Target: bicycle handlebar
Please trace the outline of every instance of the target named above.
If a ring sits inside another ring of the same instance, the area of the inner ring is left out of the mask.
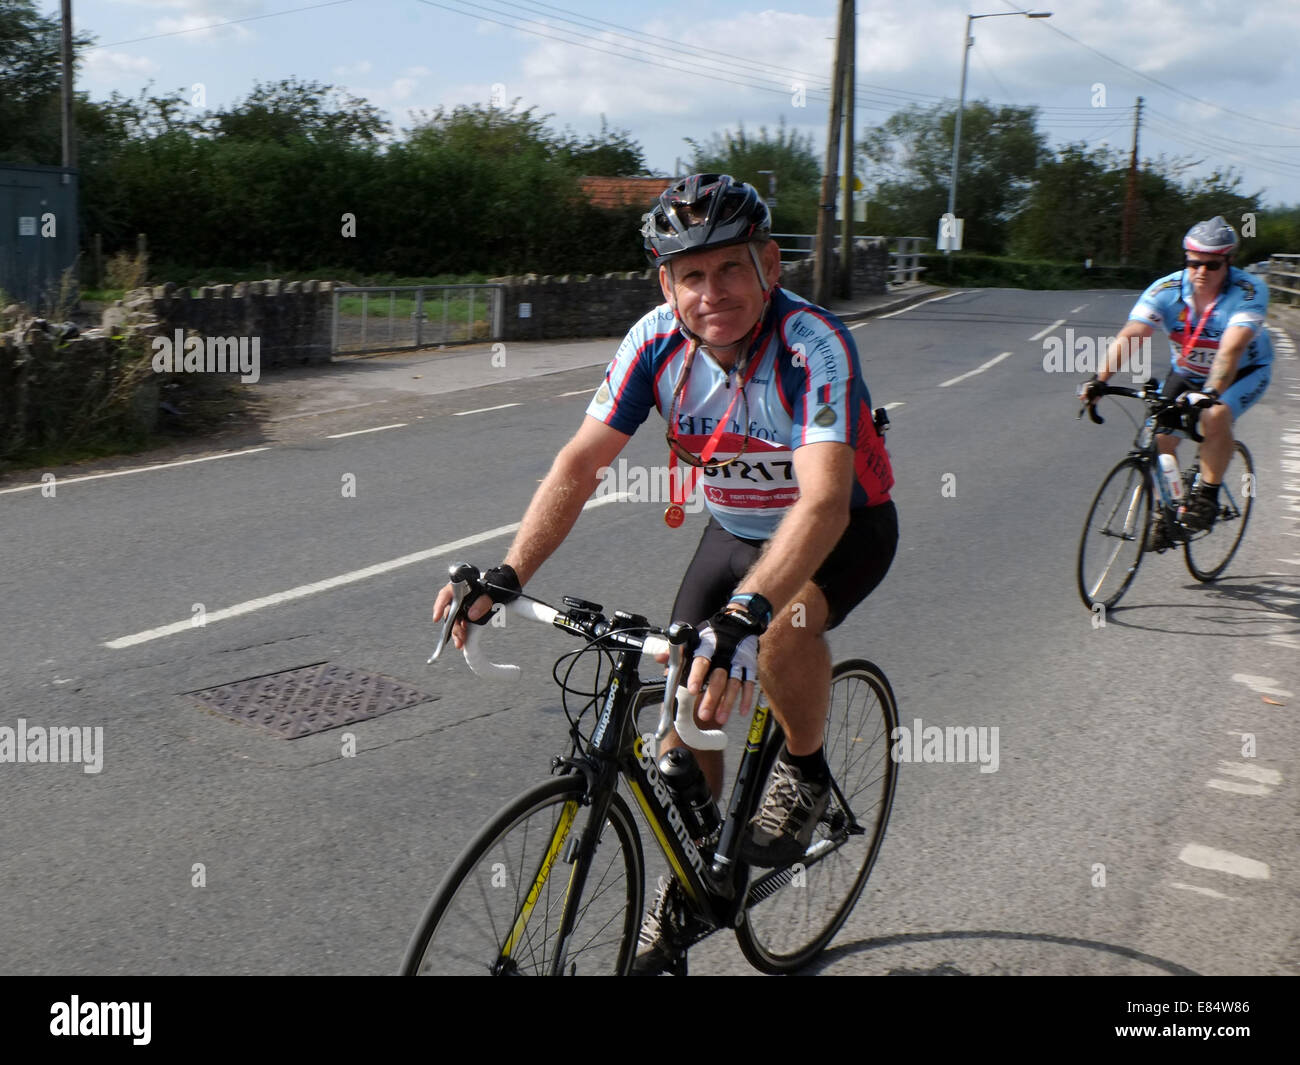
[[[692,626],[678,623],[668,630],[667,638],[654,634],[640,636],[615,630],[602,634],[601,639],[615,642],[653,656],[669,654],[669,668],[665,683],[665,700],[655,736],[661,740],[672,727],[689,747],[701,750],[723,750],[727,743],[723,730],[701,730],[694,723],[695,697],[680,683],[688,660],[686,649],[693,651],[699,642]],[[461,563],[448,567],[453,590],[453,601],[443,622],[440,638],[427,663],[435,662],[445,648],[456,620],[462,617],[468,602],[485,593],[478,570],[473,565]],[[517,665],[491,662],[480,642],[484,625],[469,623],[463,652],[466,662],[475,675],[514,681],[522,672]],[[522,618],[572,631],[572,617],[543,603],[521,597],[508,604],[494,604],[492,611],[507,610]]]
[[[1147,403],[1152,414],[1175,408],[1182,410],[1187,416],[1180,419],[1179,430],[1195,442],[1200,443],[1205,438],[1197,431],[1195,414],[1191,408],[1184,408],[1178,397],[1168,398],[1162,394],[1160,383],[1154,378],[1144,383],[1142,387],[1137,389],[1100,382],[1096,383],[1092,401],[1085,404],[1078,413],[1077,417],[1082,417],[1085,409],[1095,424],[1104,424],[1104,420],[1097,412],[1095,406],[1096,400],[1108,395],[1139,399]]]

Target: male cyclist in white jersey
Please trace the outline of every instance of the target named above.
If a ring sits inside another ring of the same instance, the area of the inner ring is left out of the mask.
[[[1218,494],[1234,449],[1233,422],[1258,401],[1270,383],[1273,354],[1271,341],[1264,324],[1268,306],[1268,288],[1258,277],[1230,265],[1238,242],[1234,229],[1220,216],[1193,225],[1184,238],[1184,269],[1157,280],[1141,296],[1108,353],[1105,365],[1079,392],[1083,403],[1095,402],[1092,384],[1104,382],[1121,367],[1122,354],[1134,343],[1153,335],[1155,325],[1164,328],[1170,339],[1172,372],[1162,385],[1162,394],[1199,411],[1198,432],[1205,438],[1200,448],[1201,475],[1197,486],[1178,515],[1179,523],[1191,532],[1211,528],[1218,512]],[[1149,551],[1170,547],[1163,522],[1154,519],[1147,543]],[[1161,453],[1176,453],[1178,437],[1164,432],[1156,438]]]
[[[780,288],[779,248],[770,237],[770,214],[754,188],[727,175],[691,175],[667,189],[645,219],[643,234],[665,301],[634,325],[618,349],[577,433],[561,451],[532,501],[504,562],[484,578],[511,591],[491,593],[496,601],[509,601],[562,542],[607,468],[654,405],[665,418],[674,498],[664,519],[671,528],[681,524],[686,496],[702,473],[704,500],[712,516],[678,594],[671,618],[698,626],[702,638],[686,686],[697,695],[696,723],[705,728],[720,727],[737,707],[748,712],[758,672],[787,739],[741,853],[755,866],[785,865],[802,855],[828,802],[830,774],[822,749],[832,664],[824,632],[837,625],[884,578],[897,546],[897,516],[888,494],[894,477],[876,424],[851,335],[837,318]],[[673,924],[663,918],[681,904],[676,881],[662,881],[643,930],[637,971],[653,971],[672,961]],[[721,792],[723,769],[720,752],[695,752],[716,798]],[[441,620],[453,599],[450,584],[436,598],[433,620]],[[491,605],[485,595],[469,608],[468,618],[482,624]],[[465,628],[458,622],[452,637],[462,647]],[[662,750],[682,744],[671,732]]]

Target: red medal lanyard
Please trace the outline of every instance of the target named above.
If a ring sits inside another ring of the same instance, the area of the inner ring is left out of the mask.
[[[1182,351],[1182,355],[1184,363],[1189,363],[1189,354],[1194,347],[1217,302],[1218,296],[1214,299],[1201,317],[1191,338],[1185,342]]]
[[[760,358],[753,358],[738,387],[733,392],[732,398],[725,413],[706,443],[700,456],[702,462],[707,463],[716,451],[740,394],[756,371]],[[681,508],[694,490],[701,471],[701,467],[692,467],[687,479],[689,483],[683,488],[678,468],[678,455],[670,449],[669,468],[670,499],[673,507]],[[683,382],[691,367],[691,363],[698,346],[693,344],[683,367]],[[670,408],[670,417],[675,413]]]

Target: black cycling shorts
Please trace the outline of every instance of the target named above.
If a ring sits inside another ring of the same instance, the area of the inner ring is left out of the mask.
[[[824,593],[829,607],[828,630],[837,626],[883,579],[894,558],[899,534],[896,508],[892,501],[851,511],[848,528],[811,579]],[[727,604],[735,589],[761,553],[764,541],[743,539],[726,531],[712,516],[684,577],[670,617],[699,627]]]

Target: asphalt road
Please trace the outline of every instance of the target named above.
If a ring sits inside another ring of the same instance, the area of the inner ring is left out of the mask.
[[[494,658],[520,663],[526,683],[477,681],[458,658],[427,667],[430,603],[451,560],[496,563],[517,520],[555,452],[578,425],[600,367],[495,382],[320,416],[263,450],[48,487],[29,474],[0,483],[0,726],[102,726],[102,766],[0,762],[0,958],[7,973],[392,973],[435,885],[480,822],[545,770],[565,738],[550,664],[570,647],[558,633],[512,623],[494,632]],[[966,291],[854,326],[873,402],[894,405],[890,436],[902,530],[899,555],[885,583],[832,637],[837,656],[868,656],[889,673],[905,724],[998,728],[998,771],[971,764],[904,764],[886,844],[861,902],[819,968],[826,973],[1300,973],[1300,833],[1297,829],[1300,657],[1300,361],[1280,351],[1271,390],[1240,427],[1254,454],[1260,492],[1246,541],[1223,581],[1202,587],[1175,554],[1147,558],[1127,598],[1099,629],[1073,586],[1078,533],[1093,492],[1134,433],[1114,400],[1103,428],[1075,419],[1077,375],[1044,371],[1045,344],[1065,331],[1105,337],[1124,321],[1132,293]],[[661,523],[662,502],[593,507],[529,589],[553,601],[568,593],[664,620],[704,518],[671,532]],[[209,713],[187,693],[322,661],[392,677],[433,699],[349,727],[287,742]],[[692,952],[695,972],[751,972],[725,933]],[[666,451],[654,415],[624,453],[631,463],[662,465]],[[343,731],[355,736],[356,756],[343,757]]]

